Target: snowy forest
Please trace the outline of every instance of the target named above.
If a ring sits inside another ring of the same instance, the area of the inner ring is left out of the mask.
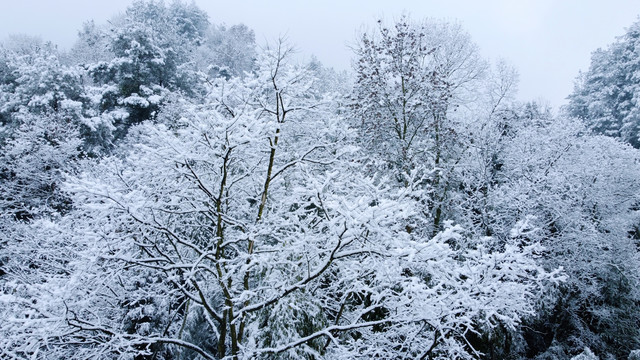
[[[286,38],[261,44],[248,26],[218,24],[193,3],[139,0],[104,24],[87,21],[69,50],[27,35],[14,35],[0,43],[0,359],[229,359],[540,359],[640,359],[640,22],[633,24],[607,47],[593,52],[590,66],[577,78],[567,106],[556,112],[539,101],[516,101],[518,73],[510,64],[485,60],[462,24],[407,16],[365,25],[353,47],[351,71],[336,71],[314,58],[302,61]]]

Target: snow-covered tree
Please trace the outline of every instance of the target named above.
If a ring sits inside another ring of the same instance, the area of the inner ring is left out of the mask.
[[[31,226],[48,236],[41,249],[29,247],[44,259],[51,246],[63,246],[61,267],[31,266],[10,255],[3,284],[2,350],[13,356],[63,358],[75,353],[86,357],[269,358],[472,358],[478,355],[467,340],[480,324],[487,329],[500,325],[515,328],[523,316],[533,313],[533,299],[548,281],[557,278],[538,267],[535,259],[542,250],[536,242],[506,244],[501,250],[489,249],[489,238],[478,238],[450,222],[433,239],[408,230],[405,223],[421,218],[413,190],[389,185],[382,174],[370,177],[361,170],[353,138],[357,134],[310,92],[314,80],[307,68],[289,64],[290,49],[278,45],[258,56],[258,71],[251,77],[215,80],[205,105],[182,103],[181,116],[165,125],[146,122],[132,129],[128,155],[105,159],[68,184],[78,203],[75,210],[56,224],[38,223]],[[8,254],[23,252],[27,243],[9,248]]]
[[[117,359],[381,359],[625,358],[639,347],[640,260],[638,256],[640,159],[636,149],[606,135],[615,135],[635,145],[635,24],[619,42],[594,55],[594,63],[577,88],[569,109],[588,123],[558,115],[536,103],[520,104],[513,100],[517,79],[516,71],[501,62],[491,69],[459,25],[431,20],[416,23],[405,16],[389,26],[381,22],[357,42],[354,75],[325,68],[316,58],[303,65],[293,63],[293,49],[282,41],[256,50],[254,33],[245,26],[212,26],[199,8],[179,2],[138,1],[103,27],[87,22],[74,49],[61,55],[53,45],[30,37],[15,36],[0,47],[0,357],[43,359],[94,358]]]
[[[147,119],[155,118],[160,106],[171,92],[179,91],[189,95],[196,95],[202,90],[198,76],[195,61],[196,48],[201,42],[208,25],[207,15],[193,4],[187,5],[177,1],[167,7],[163,2],[147,1],[136,1],[127,10],[124,16],[113,23],[109,29],[102,29],[101,36],[107,39],[100,41],[93,39],[95,31],[89,26],[86,30],[85,43],[92,43],[96,46],[106,43],[111,57],[105,60],[85,65],[95,85],[89,92],[88,97],[92,100],[94,109],[93,117],[96,123],[105,124],[112,129],[113,140],[121,139],[127,132],[129,127]]]
[[[485,71],[485,65],[468,35],[458,25],[430,20],[415,22],[404,16],[389,27],[379,20],[377,32],[370,34],[363,34],[356,52],[356,81],[352,97],[352,115],[361,130],[361,137],[376,161],[380,162],[394,173],[400,183],[407,185],[407,178],[411,172],[418,172],[420,181],[431,189],[425,205],[429,207],[432,220],[432,235],[440,230],[444,220],[443,207],[446,202],[449,185],[447,178],[456,157],[455,153],[460,147],[456,121],[451,115],[461,103],[465,103],[473,83],[477,84]]]
[[[83,119],[83,107],[79,73],[75,69],[61,65],[53,48],[49,45],[27,51],[25,49],[18,51],[4,49],[0,55],[2,66],[2,79],[0,85],[0,151],[0,207],[4,216],[22,219],[30,219],[43,213],[63,211],[69,207],[71,201],[61,192],[62,170],[69,168],[81,153],[82,142],[79,137]]]
[[[257,54],[256,52],[255,35],[253,31],[243,24],[228,26],[221,25],[212,25],[205,34],[202,44],[198,51],[198,57],[197,61],[201,71],[207,74],[209,78],[212,78],[220,76],[228,78],[232,76],[244,76],[245,72],[253,72]]]
[[[496,183],[489,187],[486,203],[493,233],[505,233],[524,213],[535,216],[528,221],[529,230],[525,229],[522,238],[539,240],[546,246],[545,263],[551,267],[562,266],[567,274],[567,281],[560,287],[560,292],[543,303],[542,316],[526,336],[532,347],[535,342],[548,342],[542,348],[558,345],[557,349],[566,355],[575,354],[587,345],[603,358],[609,353],[620,358],[637,346],[637,323],[639,314],[635,309],[639,299],[637,270],[640,265],[636,243],[631,234],[639,220],[637,211],[638,193],[638,154],[636,150],[609,137],[588,135],[588,131],[578,121],[537,115],[532,118],[525,116],[520,118],[505,141]]]
[[[640,54],[640,22],[636,22],[628,28],[626,33],[605,49],[598,49],[592,55],[590,68],[576,79],[574,91],[569,97],[568,113],[585,121],[591,129],[597,133],[620,138],[636,148],[640,147],[640,114],[639,110],[640,90],[640,65],[638,61]]]

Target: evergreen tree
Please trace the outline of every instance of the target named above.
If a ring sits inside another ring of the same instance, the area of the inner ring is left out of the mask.
[[[176,1],[167,7],[163,2],[147,1],[136,1],[127,10],[123,18],[114,21],[113,26],[102,34],[105,38],[112,59],[87,65],[88,72],[96,86],[88,91],[95,107],[94,115],[100,118],[100,122],[112,130],[111,136],[114,141],[123,138],[130,126],[156,117],[160,107],[171,92],[180,92],[190,96],[200,95],[202,90],[195,63],[195,53],[203,38],[208,25],[207,15],[194,5],[187,5]],[[104,42],[93,41],[98,45]]]
[[[618,138],[629,143],[636,148],[640,148],[640,21],[628,28],[626,33],[605,49],[598,49],[593,53],[589,70],[578,77],[575,84],[574,92],[568,97],[570,101],[567,110],[568,114],[584,120],[591,129],[597,133]]]

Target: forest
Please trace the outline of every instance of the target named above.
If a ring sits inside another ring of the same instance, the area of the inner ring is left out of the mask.
[[[604,49],[594,50],[590,66],[577,78],[567,106],[556,112],[538,101],[516,101],[518,73],[509,63],[486,61],[462,25],[441,20],[405,17],[370,24],[357,38],[351,71],[336,71],[314,58],[302,62],[286,38],[262,44],[247,25],[219,25],[194,3],[138,0],[106,23],[86,22],[72,48],[65,50],[34,37],[15,34],[0,44],[0,359],[229,359],[538,359],[640,359],[640,20]]]

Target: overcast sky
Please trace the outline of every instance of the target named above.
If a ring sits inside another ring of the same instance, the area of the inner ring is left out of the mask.
[[[243,23],[254,29],[259,43],[286,34],[305,56],[315,55],[326,65],[341,69],[350,68],[351,52],[348,47],[354,40],[358,31],[373,24],[376,18],[394,19],[403,13],[409,13],[415,19],[430,17],[460,22],[479,46],[483,55],[491,60],[503,58],[515,66],[520,73],[519,98],[523,100],[544,99],[554,106],[562,105],[573,87],[573,80],[580,70],[588,69],[591,52],[612,42],[640,16],[640,0],[422,0],[373,0],[365,1],[331,0],[316,1],[290,0],[256,1],[240,0],[215,1],[195,0],[196,4],[208,13],[212,22],[230,24]],[[0,40],[9,34],[22,33],[41,36],[45,40],[50,40],[64,48],[70,47],[83,22],[92,19],[99,23],[124,10],[130,4],[131,0],[0,0]]]

